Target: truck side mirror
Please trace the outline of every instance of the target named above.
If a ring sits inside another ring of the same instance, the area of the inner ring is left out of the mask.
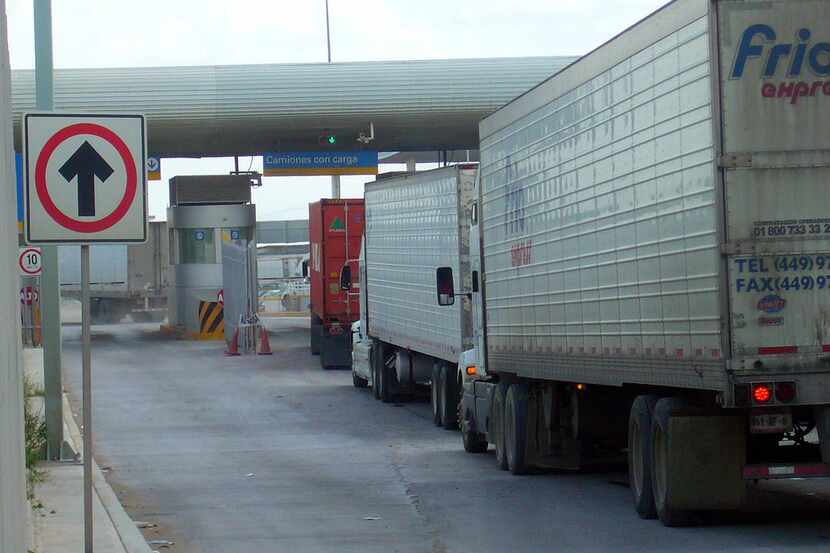
[[[446,306],[453,305],[455,301],[454,287],[452,269],[451,267],[439,267],[436,272],[437,291],[438,303],[441,306]]]
[[[309,261],[305,259],[302,263],[302,276],[306,279],[309,275]]]
[[[351,267],[348,263],[342,267],[340,278],[340,288],[345,291],[351,290],[352,284]]]

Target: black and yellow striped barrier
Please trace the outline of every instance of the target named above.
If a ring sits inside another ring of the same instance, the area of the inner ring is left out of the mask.
[[[218,302],[199,301],[199,312],[200,330],[198,334],[195,338],[201,340],[224,340],[224,326],[223,305]]]

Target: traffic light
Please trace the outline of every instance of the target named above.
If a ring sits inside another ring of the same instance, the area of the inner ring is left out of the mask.
[[[337,143],[337,136],[331,131],[327,130],[322,132],[318,139],[318,144],[322,146],[335,146]]]

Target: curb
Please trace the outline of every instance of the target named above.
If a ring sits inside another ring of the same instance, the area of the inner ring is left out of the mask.
[[[111,487],[107,482],[94,457],[92,461],[93,477],[93,487],[110,519],[127,553],[154,553],[134,522],[126,512]],[[80,431],[74,419],[67,396],[63,393],[63,402],[64,424],[67,430],[66,434],[74,449],[79,454],[83,453],[83,443]]]

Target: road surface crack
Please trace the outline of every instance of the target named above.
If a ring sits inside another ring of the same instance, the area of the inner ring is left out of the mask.
[[[412,485],[403,473],[403,467],[399,445],[394,445],[392,449],[390,463],[393,470],[399,483],[402,487],[406,496],[418,517],[421,522],[427,530],[431,538],[432,545],[431,549],[432,553],[448,553],[447,545],[442,540],[438,529],[434,527],[430,518],[424,511],[420,496],[414,490]]]

